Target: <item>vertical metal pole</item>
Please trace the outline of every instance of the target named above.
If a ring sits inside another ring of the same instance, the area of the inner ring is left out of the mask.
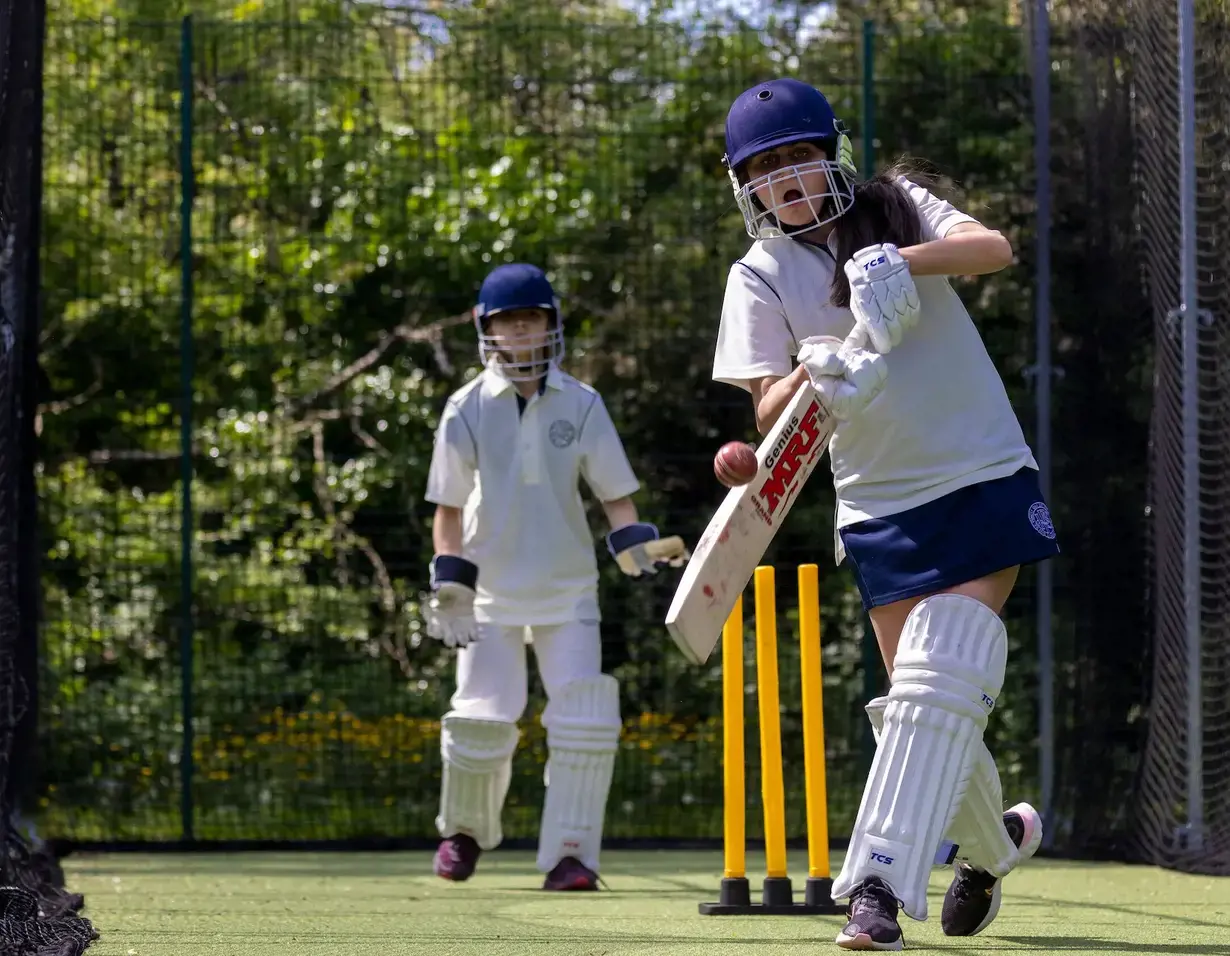
[[[1196,266],[1196,188],[1194,60],[1195,56],[1194,0],[1178,0],[1178,57],[1180,141],[1181,297],[1184,492],[1184,598],[1187,658],[1187,847],[1194,850],[1202,843],[1203,813],[1203,762],[1201,625],[1200,484],[1198,339],[1200,323]]]
[[[182,21],[181,36],[181,356],[181,605],[180,648],[182,737],[180,770],[181,778],[181,837],[186,843],[194,840],[193,773],[194,769],[193,698],[194,612],[193,562],[194,520],[192,497],[193,465],[193,425],[194,381],[192,212],[193,206],[193,37],[192,16],[185,16]]]
[[[1034,0],[1032,81],[1034,109],[1036,189],[1035,370],[1035,449],[1041,492],[1046,502],[1051,503],[1052,463],[1051,402],[1053,381],[1051,331],[1051,244],[1050,43],[1048,0]],[[1054,707],[1053,563],[1045,560],[1038,565],[1035,596],[1039,687],[1038,712],[1040,793],[1044,825],[1043,831],[1048,844],[1053,835],[1055,751]]]
[[[875,98],[875,22],[868,19],[863,21],[862,78],[862,152],[861,161],[862,177],[867,178],[874,174]]]
[[[861,120],[862,144],[861,168],[864,179],[874,174],[875,152],[875,24],[871,19],[863,20],[862,94],[862,116]],[[862,664],[863,668],[863,691],[864,703],[878,696],[880,685],[878,677],[880,666],[878,644],[869,617],[864,625]],[[862,723],[862,753],[864,766],[869,771],[874,757],[875,749],[874,734],[869,723],[865,719]]]

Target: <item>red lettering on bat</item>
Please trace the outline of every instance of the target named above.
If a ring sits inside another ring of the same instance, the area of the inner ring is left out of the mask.
[[[817,419],[821,411],[820,405],[814,400],[801,418],[798,429],[790,438],[774,464],[770,475],[758,491],[758,497],[763,500],[769,517],[775,514],[783,500],[788,499],[797,489],[792,487],[795,478],[805,462],[815,450],[820,437]]]

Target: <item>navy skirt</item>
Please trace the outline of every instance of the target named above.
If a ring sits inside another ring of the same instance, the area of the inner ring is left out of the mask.
[[[1042,561],[1059,553],[1055,529],[1039,487],[1037,470],[1025,467],[1009,477],[971,485],[913,509],[884,518],[861,521],[839,530],[846,554],[854,573],[865,610],[904,599],[941,591],[1009,567]]]

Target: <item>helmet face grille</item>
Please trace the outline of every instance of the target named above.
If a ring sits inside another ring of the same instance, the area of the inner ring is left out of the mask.
[[[538,381],[553,368],[557,368],[564,357],[564,335],[557,319],[554,327],[541,334],[516,338],[489,335],[480,330],[479,335],[480,358],[484,367],[512,382],[525,382]],[[532,351],[532,358],[520,361],[514,359],[515,352]]]
[[[737,205],[743,215],[747,234],[754,239],[766,239],[800,234],[835,220],[849,211],[853,204],[853,188],[840,163],[826,159],[781,168],[745,183],[740,183],[734,171],[730,172]],[[781,216],[786,211],[793,220],[803,211],[809,212],[810,220],[798,226],[783,224]]]

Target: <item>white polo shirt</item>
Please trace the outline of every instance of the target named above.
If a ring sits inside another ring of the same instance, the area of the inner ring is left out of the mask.
[[[1000,377],[966,309],[945,276],[916,277],[915,281],[922,307],[919,322],[885,358],[888,372],[884,391],[857,417],[837,425],[829,450],[837,498],[837,528],[872,517],[887,517],[930,502],[962,487],[1011,475],[1024,466],[1037,467]],[[850,310],[829,305],[829,289],[836,264],[830,251],[784,237],[757,241],[729,272],[714,361],[713,379],[750,390],[750,379],[789,375],[802,338],[826,335],[845,339],[855,324]],[[977,221],[920,186],[901,179],[920,210],[925,241],[941,238],[957,224]]]
[[[463,509],[463,556],[478,566],[476,620],[512,625],[565,623],[580,620],[599,620],[595,540],[587,520],[577,479],[582,478],[601,502],[630,496],[640,488],[604,403],[596,390],[553,368],[542,391],[529,399],[521,413],[514,385],[498,373],[487,369],[448,399],[437,430],[425,498],[432,503]]]

